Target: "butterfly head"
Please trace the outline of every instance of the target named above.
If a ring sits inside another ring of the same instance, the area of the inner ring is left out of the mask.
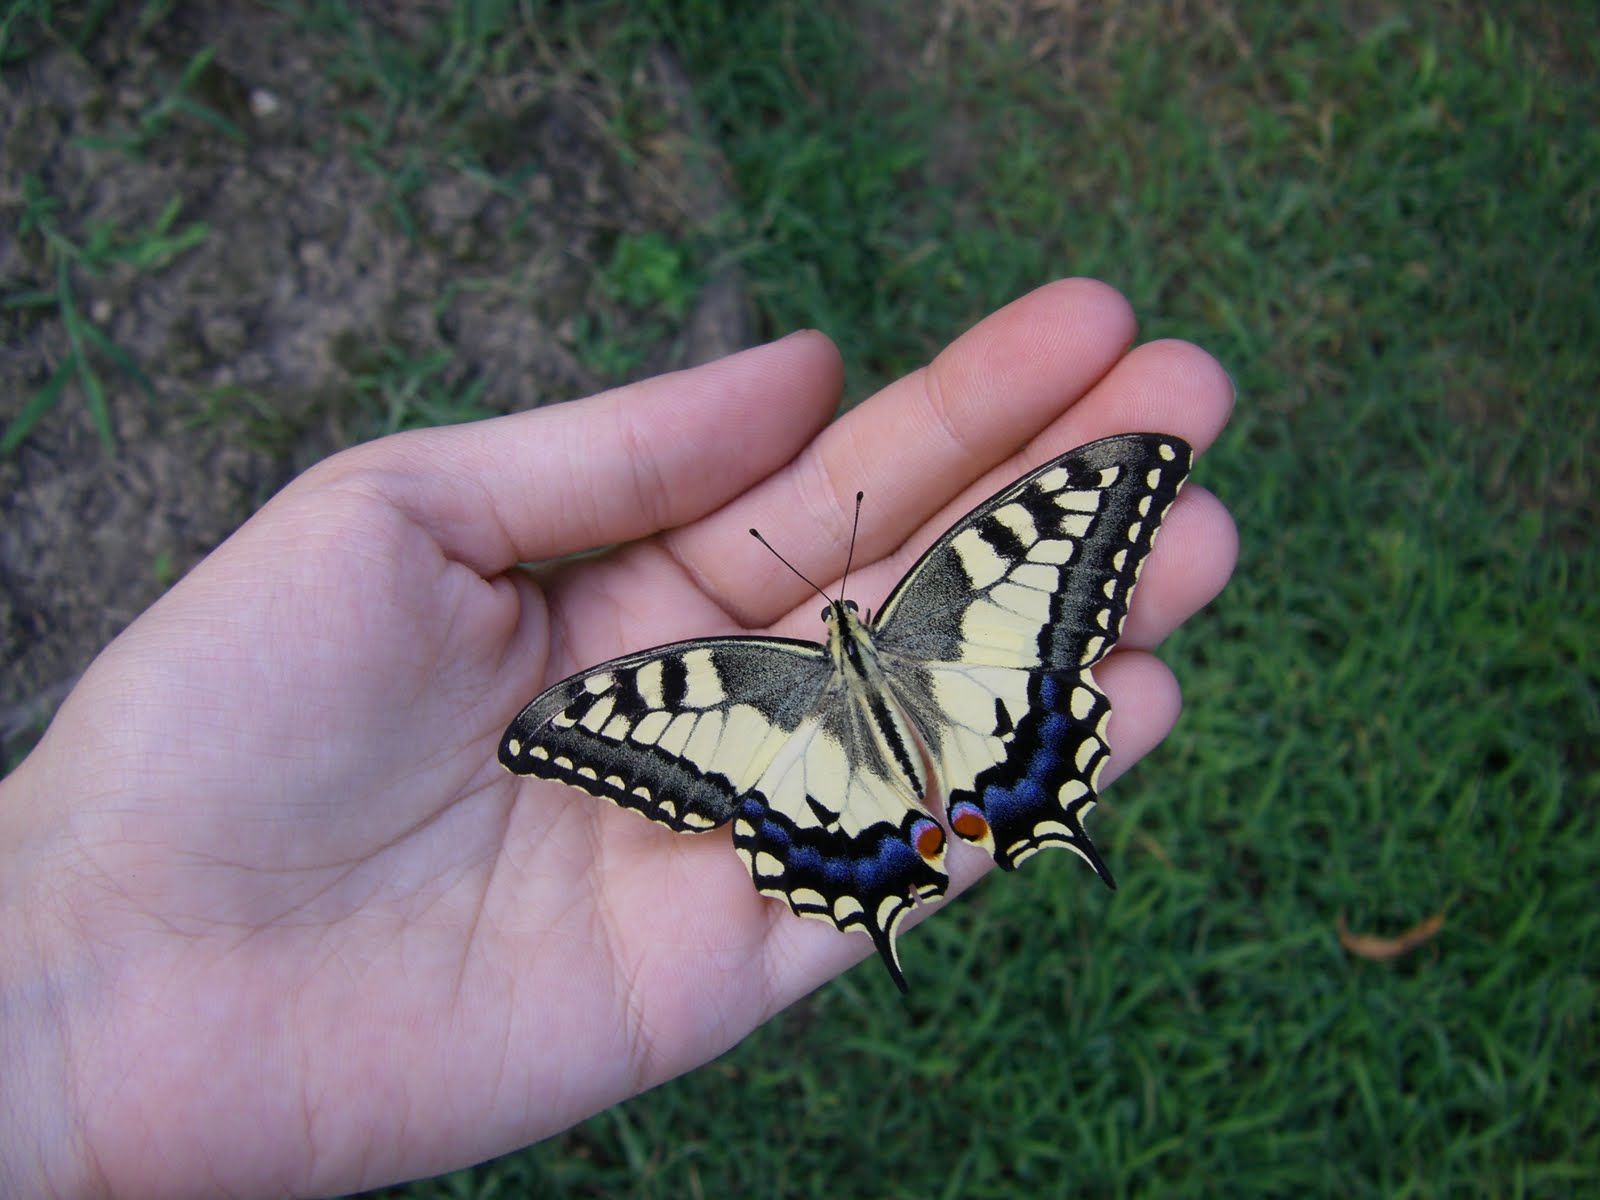
[[[853,600],[846,600],[838,601],[830,600],[821,612],[821,618],[823,622],[831,627],[837,622],[841,622],[846,625],[852,620],[861,621],[866,619],[856,615],[859,611],[859,605]]]
[[[832,600],[820,615],[826,628],[826,640],[831,647],[859,665],[861,654],[865,653],[870,657],[875,657],[871,652],[873,637],[870,627],[870,613],[862,611],[854,600]]]

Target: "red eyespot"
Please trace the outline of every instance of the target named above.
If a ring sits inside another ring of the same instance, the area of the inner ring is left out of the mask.
[[[943,832],[936,823],[924,821],[913,828],[913,843],[920,856],[929,861],[936,859],[943,849],[945,841]]]

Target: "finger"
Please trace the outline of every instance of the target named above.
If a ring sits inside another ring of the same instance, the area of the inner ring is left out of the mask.
[[[1176,629],[1211,602],[1224,588],[1237,562],[1239,546],[1237,529],[1226,507],[1209,491],[1189,484],[1163,520],[1154,551],[1144,565],[1118,646],[1127,649],[1153,649]]]
[[[1173,673],[1161,660],[1146,652],[1120,648],[1094,668],[1095,681],[1113,703],[1106,737],[1111,753],[1098,785],[1103,788],[1115,781],[1159,745],[1173,729],[1182,711],[1182,691]]]
[[[1234,384],[1223,366],[1204,349],[1180,339],[1162,339],[1133,348],[1071,409],[1054,422],[1012,462],[1005,465],[1019,473],[1075,447],[1100,438],[1124,432],[1149,431],[1172,433],[1187,440],[1199,453],[1209,447],[1229,419],[1235,400]]]
[[[1124,298],[1104,284],[1078,278],[1047,285],[996,312],[956,340],[927,367],[898,380],[821,433],[800,457],[724,510],[669,536],[670,547],[716,600],[750,627],[767,624],[800,600],[806,588],[744,533],[755,525],[804,573],[830,580],[842,571],[849,533],[853,494],[861,488],[871,497],[870,522],[864,522],[857,557],[868,561],[897,544],[986,470],[1009,457],[1078,400],[1115,363],[1135,334],[1134,318]]]
[[[316,472],[325,480],[354,474],[369,480],[436,537],[447,556],[491,576],[512,566],[647,536],[711,512],[793,458],[835,411],[843,374],[837,350],[826,336],[809,330],[702,366],[650,379],[584,399],[473,423],[404,433],[363,446],[329,460]]]

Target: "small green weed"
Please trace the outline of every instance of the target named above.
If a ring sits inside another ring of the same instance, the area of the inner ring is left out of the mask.
[[[242,129],[220,111],[194,98],[197,85],[211,68],[216,53],[215,48],[208,47],[195,54],[169,89],[142,112],[131,130],[112,136],[86,136],[78,140],[85,146],[140,157],[146,153],[152,144],[169,135],[177,122],[186,118],[210,127],[236,143],[244,144],[247,139]]]
[[[698,276],[690,267],[691,258],[685,249],[658,232],[624,235],[618,239],[611,261],[598,277],[602,290],[613,299],[639,312],[655,312],[676,322],[686,314],[698,290]]]
[[[350,388],[370,402],[363,409],[376,414],[368,436],[380,436],[411,428],[442,425],[486,418],[495,412],[480,402],[485,383],[480,379],[458,383],[452,352],[443,349],[419,355],[392,344],[374,348],[356,345],[347,337],[343,343]]]
[[[689,249],[657,233],[625,234],[617,240],[612,256],[597,277],[598,302],[572,316],[573,335],[579,357],[602,378],[620,381],[636,374],[649,351],[679,329],[702,283],[702,271]]]
[[[70,382],[81,388],[97,434],[109,450],[115,443],[105,386],[95,360],[103,359],[133,381],[154,401],[154,389],[140,367],[83,309],[76,281],[80,274],[98,278],[116,266],[142,272],[156,271],[206,240],[210,230],[201,222],[178,226],[182,203],[175,196],[148,227],[128,234],[107,223],[91,225],[82,241],[74,240],[58,221],[60,206],[35,175],[23,179],[23,209],[17,226],[19,238],[34,238],[41,251],[39,257],[54,286],[14,290],[0,298],[0,309],[34,312],[38,316],[59,321],[67,337],[68,352],[48,379],[34,392],[0,436],[0,458],[11,455],[56,403]]]

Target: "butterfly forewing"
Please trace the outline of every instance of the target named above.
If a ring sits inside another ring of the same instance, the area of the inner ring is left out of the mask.
[[[704,831],[728,822],[743,796],[816,706],[833,673],[818,645],[790,639],[716,638],[677,643],[610,661],[558,683],[528,704],[501,738],[500,762],[514,772],[563,782],[637,811],[678,831]]]

